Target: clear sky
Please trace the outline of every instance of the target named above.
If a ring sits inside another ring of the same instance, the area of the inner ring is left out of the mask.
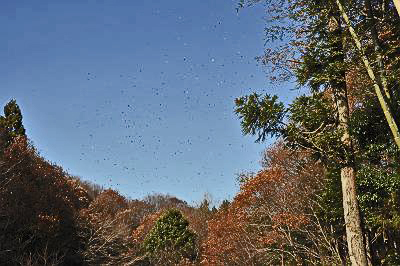
[[[253,57],[262,54],[264,48],[263,31],[265,24],[262,5],[236,12],[237,0],[154,0],[84,1],[80,0],[60,1],[2,1],[0,12],[0,104],[3,105],[12,98],[16,98],[23,112],[27,134],[44,157],[62,166],[70,173],[105,186],[115,188],[128,197],[137,198],[156,192],[172,194],[190,203],[198,202],[208,192],[216,202],[226,198],[231,199],[238,189],[234,174],[244,171],[255,171],[259,169],[260,154],[268,143],[254,144],[255,138],[242,136],[239,121],[234,113],[234,98],[256,90],[278,93],[285,101],[291,94],[287,88],[270,88],[265,74]]]

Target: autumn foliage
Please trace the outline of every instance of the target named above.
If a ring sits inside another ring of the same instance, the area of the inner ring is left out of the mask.
[[[0,225],[1,234],[0,249],[3,254],[0,258],[1,264],[11,264],[20,263],[29,258],[24,255],[26,249],[31,254],[38,254],[45,250],[55,256],[71,259],[74,263],[80,259],[69,254],[77,247],[78,237],[76,233],[76,227],[75,218],[81,208],[87,207],[89,203],[86,193],[75,180],[71,179],[61,168],[48,162],[41,157],[25,137],[16,137],[12,144],[5,148],[0,156]]]
[[[256,174],[243,179],[240,190],[227,210],[220,210],[213,219],[208,222],[209,236],[205,246],[205,261],[210,264],[233,265],[258,265],[262,263],[273,265],[282,263],[289,264],[327,262],[333,260],[327,246],[327,252],[321,252],[321,247],[330,245],[319,239],[322,234],[316,223],[316,219],[313,211],[316,206],[315,195],[322,188],[324,173],[322,166],[317,162],[313,161],[309,154],[304,152],[292,151],[285,147],[283,143],[279,143],[266,151],[264,159],[265,169]]]
[[[261,170],[256,173],[244,173],[239,176],[240,189],[231,202],[225,200],[217,210],[207,195],[199,205],[193,206],[171,195],[153,194],[141,199],[130,199],[111,189],[105,189],[100,186],[69,175],[61,167],[43,159],[21,129],[19,109],[13,106],[14,113],[12,127],[0,128],[0,265],[211,265],[345,265],[349,257],[347,251],[345,229],[342,213],[339,167],[333,162],[327,164],[326,159],[308,149],[301,149],[281,140],[272,145],[264,152],[261,162]],[[400,172],[396,153],[369,145],[367,141],[360,138],[356,143],[359,149],[369,150],[359,159],[361,167],[358,172],[358,187],[361,210],[364,220],[364,230],[371,260],[386,265],[395,265],[399,261],[400,211]],[[353,115],[367,112],[366,107],[354,104]],[[14,134],[8,134],[6,130],[13,130]],[[356,101],[366,101],[355,96]],[[3,118],[2,123],[9,123]]]
[[[114,265],[150,263],[146,252],[142,247],[145,240],[153,229],[160,215],[170,208],[177,207],[190,214],[193,222],[196,216],[195,209],[181,201],[171,196],[155,195],[152,202],[136,200],[129,200],[116,191],[109,189],[91,194],[96,196],[92,198],[84,187],[83,182],[76,178],[71,177],[58,166],[50,163],[41,157],[25,136],[14,138],[12,143],[8,145],[4,143],[0,158],[0,264],[5,265]],[[194,236],[191,240],[192,255],[191,260],[197,256],[197,240]],[[200,223],[205,229],[206,223]]]

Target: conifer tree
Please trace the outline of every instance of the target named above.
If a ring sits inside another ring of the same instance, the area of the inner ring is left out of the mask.
[[[344,214],[350,258],[353,265],[367,265],[366,253],[362,230],[356,190],[356,161],[354,157],[354,152],[352,130],[350,120],[350,110],[348,94],[349,80],[347,76],[352,66],[359,64],[360,58],[355,47],[350,44],[351,37],[344,30],[347,21],[343,21],[342,13],[335,1],[277,1],[267,3],[271,19],[266,31],[267,40],[278,41],[278,49],[268,47],[264,56],[259,59],[266,65],[271,64],[273,70],[283,70],[273,77],[282,80],[286,80],[294,76],[300,86],[308,86],[311,90],[311,95],[298,97],[287,109],[275,96],[254,94],[236,99],[236,112],[241,119],[242,129],[245,134],[258,135],[257,141],[264,140],[268,135],[275,136],[281,136],[285,139],[287,144],[298,148],[311,150],[328,165],[333,163],[340,167],[342,184]],[[359,18],[364,26],[363,13],[359,10],[360,2],[346,2],[353,16]],[[376,54],[379,58],[379,48],[375,45]],[[385,76],[381,76],[381,81],[385,82]],[[259,1],[247,1],[251,4]],[[242,7],[245,1],[241,1]],[[385,115],[391,114],[385,111]]]
[[[162,264],[177,264],[181,259],[186,258],[191,260],[195,259],[195,248],[196,234],[188,228],[189,223],[178,209],[171,209],[159,218],[152,229],[146,237],[143,243],[143,248],[149,256],[150,260],[154,260],[157,264],[159,259],[163,259]]]
[[[0,127],[4,129],[7,136],[6,137],[8,141],[10,141],[14,138],[18,136],[25,136],[25,129],[22,122],[22,114],[20,109],[15,99],[13,99],[4,106],[4,116],[0,116]]]

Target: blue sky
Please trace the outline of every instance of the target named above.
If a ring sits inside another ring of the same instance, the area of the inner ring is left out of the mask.
[[[3,40],[0,44],[0,104],[4,105],[10,98],[16,98],[23,112],[27,133],[43,156],[62,166],[70,173],[105,186],[114,188],[130,198],[140,198],[150,193],[169,193],[192,203],[199,202],[205,193],[211,194],[216,203],[226,198],[231,199],[238,189],[234,174],[244,171],[255,171],[259,169],[260,154],[268,143],[256,144],[253,137],[242,137],[239,121],[233,112],[234,98],[256,90],[279,94],[286,101],[293,93],[286,87],[271,87],[265,74],[253,57],[263,53],[263,30],[265,26],[262,4],[236,13],[237,1],[223,0],[199,0],[62,1],[44,1],[3,1],[0,13],[0,33]]]

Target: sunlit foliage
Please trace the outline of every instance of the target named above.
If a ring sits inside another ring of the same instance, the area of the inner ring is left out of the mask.
[[[249,177],[242,182],[240,191],[228,207],[220,210],[209,223],[209,236],[206,246],[205,258],[210,264],[237,265],[256,265],[263,264],[274,265],[282,263],[289,264],[298,264],[298,263],[331,265],[340,261],[338,251],[330,245],[335,241],[326,228],[322,227],[315,212],[318,207],[318,199],[316,195],[323,189],[324,179],[324,171],[322,166],[314,161],[307,152],[298,152],[290,150],[280,143],[266,151],[263,161],[265,169],[254,175]]]
[[[3,255],[0,258],[1,264],[8,263],[14,264],[21,260],[30,259],[46,250],[47,254],[58,258],[63,257],[67,260],[80,260],[72,255],[78,247],[78,239],[75,219],[80,209],[85,208],[88,204],[88,198],[86,193],[75,180],[69,177],[61,168],[46,161],[42,158],[24,136],[15,137],[13,141],[0,155],[0,228],[1,232],[0,251]]]
[[[161,216],[156,222],[151,230],[146,237],[142,245],[144,249],[149,256],[151,261],[155,261],[156,264],[172,265],[180,262],[184,257],[194,261],[196,253],[195,251],[196,247],[195,244],[196,234],[189,229],[189,222],[178,209],[170,209]]]

